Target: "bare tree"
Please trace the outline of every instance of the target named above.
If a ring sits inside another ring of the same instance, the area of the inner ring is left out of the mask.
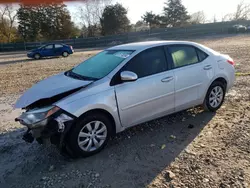
[[[112,0],[86,0],[81,4],[83,5],[78,8],[78,14],[81,20],[80,23],[81,21],[82,26],[87,26],[88,30],[90,33],[91,36],[94,28],[95,31],[96,29],[100,23],[100,19],[102,16],[102,14],[106,6],[111,4]]]
[[[233,20],[247,20],[249,18],[250,14],[250,4],[246,4],[244,1],[242,1],[237,5],[237,9],[233,16]]]
[[[216,15],[214,15],[213,19],[213,23],[216,23],[217,21]]]
[[[248,4],[243,1],[241,1],[237,6],[236,12],[227,14],[222,17],[222,21],[230,21],[237,20],[235,21],[240,20],[246,20],[250,18],[250,4]]]
[[[190,22],[193,24],[202,24],[206,22],[206,17],[204,12],[203,11],[200,11],[196,12],[191,15]]]
[[[229,14],[231,13],[227,14],[226,14],[223,16],[222,17],[221,21],[224,22],[228,21],[232,21],[233,19],[233,14]]]
[[[15,8],[11,5],[5,5],[4,7],[0,8],[0,22],[1,26],[0,28],[0,32],[3,36],[7,38],[7,42],[11,42],[11,38],[13,33],[13,29],[17,18],[17,13]]]

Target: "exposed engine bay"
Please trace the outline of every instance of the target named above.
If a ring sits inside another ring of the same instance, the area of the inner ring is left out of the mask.
[[[61,98],[67,96],[66,94],[72,93],[72,91],[59,96],[53,97],[49,99],[44,99],[37,102],[33,104],[26,108],[24,112],[18,118],[14,119],[19,122],[23,125],[27,127],[27,130],[22,139],[31,144],[35,139],[39,144],[46,144],[51,143],[57,146],[62,152],[65,146],[63,142],[75,119],[75,117],[56,106],[49,104],[51,102]]]

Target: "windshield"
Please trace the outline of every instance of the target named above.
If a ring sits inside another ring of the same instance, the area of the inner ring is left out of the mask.
[[[39,49],[41,49],[47,45],[43,45],[38,48]]]
[[[133,53],[133,51],[127,50],[106,50],[102,52],[101,52],[94,56],[88,59],[74,68],[72,70],[73,73],[87,78],[99,79],[104,77],[110,73],[113,70],[122,62],[127,58]]]

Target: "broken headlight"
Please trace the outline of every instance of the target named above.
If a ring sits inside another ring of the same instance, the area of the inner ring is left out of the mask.
[[[26,125],[30,128],[34,127],[35,128],[37,124],[40,125],[46,125],[47,121],[47,118],[54,114],[55,113],[59,110],[60,110],[60,108],[56,106],[48,106],[46,107],[37,109],[33,109],[23,113],[22,114],[17,120],[21,122],[19,123]],[[30,126],[31,125],[33,126]]]

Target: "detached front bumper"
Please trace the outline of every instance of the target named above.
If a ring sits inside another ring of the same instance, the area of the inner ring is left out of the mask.
[[[28,124],[22,119],[20,117],[15,119],[15,121],[17,121],[28,128],[26,132],[23,136],[23,140],[24,140],[29,143],[32,143],[35,139],[41,144],[47,143],[49,141],[53,144],[58,145],[60,149],[61,147],[62,149],[64,139],[66,135],[70,129],[75,120],[75,117],[61,110],[60,110],[51,116],[41,121],[34,124]]]

